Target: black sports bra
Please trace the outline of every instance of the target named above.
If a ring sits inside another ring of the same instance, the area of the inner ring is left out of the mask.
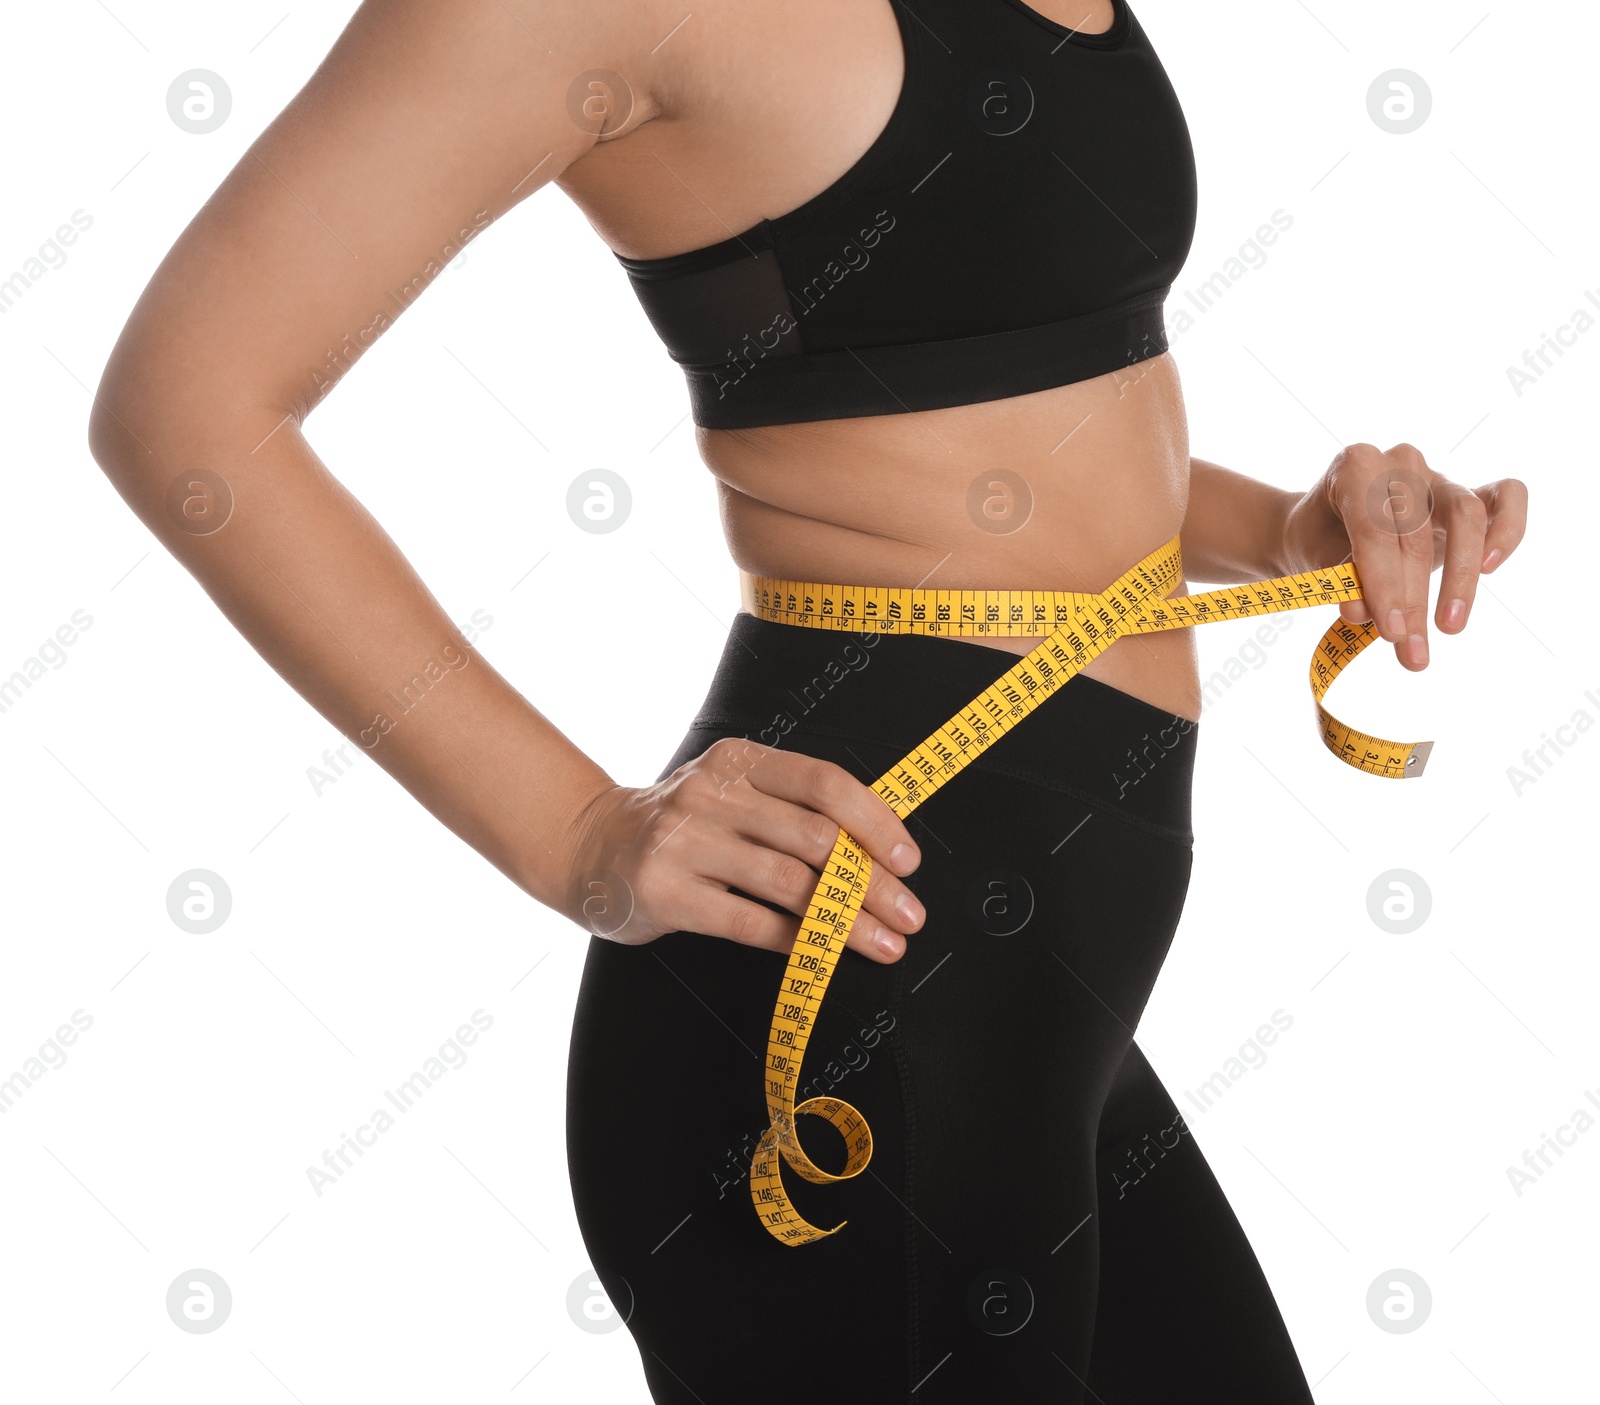
[[[1114,0],[1115,22],[1102,34],[1075,33],[1015,0],[892,0],[905,54],[904,84],[890,119],[870,148],[837,182],[796,209],[708,247],[656,260],[618,257],[655,329],[685,373],[696,425],[733,428],[925,410],[1025,394],[1103,374],[1166,351],[1163,303],[1194,239],[1197,192],[1193,152],[1181,107],[1164,70],[1126,0]]]

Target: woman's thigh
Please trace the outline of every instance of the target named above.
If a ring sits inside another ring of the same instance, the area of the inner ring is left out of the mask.
[[[916,887],[931,920],[907,945],[905,1001],[896,1014],[909,1072],[907,1106],[913,1120],[905,1200],[913,1222],[914,1400],[936,1405],[975,1401],[1080,1401],[1088,1372],[1100,1262],[1096,1141],[1100,1115],[1179,920],[1190,869],[1190,848],[1134,827],[1094,802],[1009,776],[979,773],[961,796],[935,797],[918,838],[928,859]]]
[[[1137,1046],[1130,1048],[1104,1107],[1099,1134],[1100,1269],[1098,1301],[1088,1382],[1095,1394],[1117,1405],[1166,1405],[1176,1401],[1241,1405],[1308,1405],[1312,1398],[1284,1322],[1254,1252],[1182,1116]]]

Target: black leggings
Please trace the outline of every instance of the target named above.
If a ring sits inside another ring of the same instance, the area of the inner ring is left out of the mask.
[[[1191,866],[1190,794],[1197,726],[1083,675],[1078,676],[908,817],[924,861],[907,881],[929,913],[901,960],[887,965],[844,951],[812,1034],[796,1100],[834,1090],[866,1116],[876,1148],[865,1172],[821,1186],[783,1172],[795,1209],[834,1236],[798,1248],[778,1243],[758,1221],[747,1183],[751,1150],[767,1124],[762,1078],[768,1027],[787,955],[682,931],[637,948],[591,937],[573,1025],[567,1092],[567,1152],[577,1216],[596,1274],[635,1339],[657,1405],[733,1405],[794,1384],[813,1398],[934,1405],[1101,1401],[1106,1405],[1291,1405],[1312,1400],[1282,1319],[1253,1252],[1184,1121],[1132,1038],[1180,917]],[[771,623],[738,613],[705,702],[662,777],[722,737],[739,736],[833,760],[869,784],[1016,661],[972,640],[832,632]],[[798,1135],[819,1167],[842,1170],[844,1143],[820,1118],[801,1117]]]

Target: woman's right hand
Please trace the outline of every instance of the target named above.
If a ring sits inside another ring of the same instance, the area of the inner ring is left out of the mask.
[[[920,928],[926,915],[919,901],[896,876],[914,872],[922,856],[903,823],[875,793],[836,763],[738,738],[720,739],[658,783],[640,788],[613,786],[597,793],[577,816],[563,914],[589,931],[627,945],[645,944],[670,931],[692,931],[787,953],[793,948],[800,924],[841,827],[863,844],[873,863],[865,900],[845,945],[886,964],[904,954],[904,935]],[[792,918],[727,890],[731,887],[784,907]]]

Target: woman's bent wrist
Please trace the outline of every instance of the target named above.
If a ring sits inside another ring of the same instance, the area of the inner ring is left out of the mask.
[[[585,877],[621,881],[617,875],[607,874],[593,864],[597,832],[603,822],[604,798],[625,789],[607,775],[601,782],[579,794],[559,832],[559,840],[550,852],[536,846],[527,856],[530,871],[520,884],[541,903],[584,928],[594,930],[585,919],[585,905],[595,895],[585,892]],[[619,902],[625,895],[609,892],[600,896]]]
[[[1274,570],[1275,575],[1289,575],[1335,565],[1348,558],[1350,551],[1347,533],[1327,497],[1327,479],[1325,474],[1312,488],[1301,494],[1286,491],[1281,506],[1280,526],[1275,538],[1278,544],[1279,558]]]

